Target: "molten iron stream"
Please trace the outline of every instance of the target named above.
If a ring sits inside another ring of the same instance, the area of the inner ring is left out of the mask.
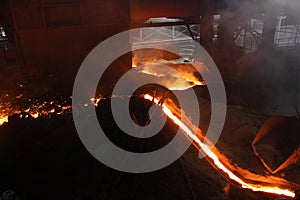
[[[232,180],[240,184],[242,188],[251,189],[249,190],[269,193],[291,197],[295,197],[295,192],[287,189],[282,189],[278,187],[262,186],[264,185],[254,184],[248,183],[244,181],[227,168],[220,160],[216,154],[212,151],[210,147],[202,142],[201,141],[187,126],[178,119],[166,105],[162,105],[162,108],[164,112],[174,123],[178,125],[183,132],[198,145],[205,154],[212,160],[214,165],[220,170],[226,174]],[[144,98],[151,101],[153,100],[152,96],[148,94],[147,93],[144,97]],[[158,105],[159,100],[155,98],[154,97],[154,102]]]

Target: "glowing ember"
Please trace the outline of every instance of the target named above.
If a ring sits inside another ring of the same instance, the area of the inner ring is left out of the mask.
[[[0,119],[0,126],[6,122],[8,122],[8,116],[1,116]]]
[[[31,113],[30,115],[34,118],[38,118],[39,117],[39,113],[37,112],[35,113]]]
[[[291,197],[295,197],[295,192],[291,190],[287,189],[285,189],[275,186],[274,187],[270,186],[265,186],[261,184],[257,184],[249,183],[243,180],[231,171],[229,167],[226,167],[224,163],[222,163],[220,158],[219,158],[217,153],[216,153],[211,149],[210,145],[206,144],[200,140],[198,136],[195,134],[174,114],[172,113],[171,108],[168,108],[168,105],[162,104],[162,108],[164,112],[174,123],[178,125],[183,132],[193,141],[193,144],[207,155],[207,159],[211,160],[213,165],[219,170],[226,174],[229,179],[239,184],[242,188],[249,189],[253,191],[256,191],[269,193]],[[154,100],[154,101],[157,105],[159,101],[157,98],[153,98],[151,95],[147,94],[143,96],[145,100],[146,99],[150,101]],[[266,177],[260,176],[265,179]],[[234,167],[238,168],[237,166]]]
[[[99,97],[97,98],[92,98],[90,99],[90,103],[94,105],[96,108],[98,106],[99,102],[103,99],[105,99],[103,97]]]
[[[61,106],[58,102],[50,101],[52,102],[43,101],[45,102],[40,102],[36,101],[35,103],[28,108],[24,109],[19,108],[15,108],[10,102],[6,102],[6,103],[1,102],[0,107],[1,108],[0,113],[0,126],[7,122],[8,122],[9,115],[10,116],[17,114],[20,118],[24,117],[25,118],[31,117],[33,118],[37,118],[41,116],[46,116],[50,114],[62,114],[73,107],[69,106],[71,105],[67,105]],[[29,102],[32,102],[32,99],[28,99]],[[57,111],[56,108],[59,110],[61,111]]]
[[[12,102],[0,102],[0,126],[7,122],[8,122],[8,117],[16,114],[20,116],[20,118],[22,117],[27,118],[30,116],[33,118],[37,118],[41,116],[53,115],[61,115],[73,108],[71,107],[73,106],[67,104],[67,100],[63,102],[53,101],[47,101],[41,102],[37,101],[27,109],[14,108],[11,103]],[[89,102],[83,105],[85,107],[92,105],[97,107],[99,103],[102,99],[105,99],[102,97],[94,97],[96,98],[91,98]],[[28,99],[29,102],[32,102],[32,99]],[[63,105],[62,104],[66,104],[68,105]]]

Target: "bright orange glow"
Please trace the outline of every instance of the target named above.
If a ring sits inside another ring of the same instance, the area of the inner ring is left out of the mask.
[[[105,99],[103,97],[99,97],[97,98],[92,98],[90,99],[90,103],[97,107],[99,103],[102,99]]]
[[[43,115],[46,116],[50,114],[61,114],[72,108],[73,107],[69,105],[63,106],[54,104],[56,103],[54,102],[43,102],[43,103],[36,105],[34,105],[29,108],[23,110],[19,109],[15,109],[9,106],[2,110],[0,110],[0,126],[4,124],[6,122],[8,122],[8,117],[16,114],[20,116],[20,118],[23,117],[27,118],[30,116],[33,118],[37,118]],[[53,107],[61,108],[61,112],[56,112],[55,108]],[[24,116],[23,113],[26,113]],[[48,105],[50,104],[51,106]]]
[[[141,68],[140,72],[147,75],[156,77],[160,79],[160,81],[164,82],[167,88],[171,90],[185,90],[192,87],[197,86],[197,85],[202,86],[206,85],[205,81],[201,80],[199,80],[199,78],[195,76],[195,72],[190,72],[187,70],[185,71],[180,68],[177,69],[179,70],[174,70],[177,72],[171,71],[168,68],[154,69],[149,65],[142,65]],[[186,67],[185,65],[181,68]]]
[[[63,110],[67,110],[72,108],[72,106],[68,105],[67,106],[63,106],[62,109]]]
[[[149,79],[153,76],[160,79],[168,89],[173,90],[185,90],[193,87],[199,85],[197,86],[202,86],[206,85],[205,81],[201,80],[201,78],[197,75],[197,71],[189,65],[183,64],[172,64],[173,67],[177,73],[173,71],[171,71],[167,68],[154,68],[150,65],[156,64],[160,64],[165,65],[173,63],[171,61],[161,60],[150,59],[146,61],[139,63],[138,59],[134,57],[132,59],[132,68],[136,68],[137,67],[139,68],[139,72],[143,74],[149,75]],[[203,70],[206,70],[203,68],[202,66]]]
[[[69,110],[72,109],[72,105],[61,105],[57,102],[53,101],[46,102],[48,101],[44,101],[30,106],[29,108],[25,109],[15,109],[11,107],[11,103],[4,104],[0,103],[0,126],[7,122],[9,117],[15,114],[17,114],[26,118],[30,116],[33,118],[37,118],[41,116],[46,116],[50,114],[55,114],[59,115],[63,114]],[[97,107],[99,103],[102,99],[105,99],[102,97],[96,97],[89,100],[91,101],[87,103],[83,106],[88,106],[92,105]],[[26,115],[22,115],[22,113],[26,113]]]
[[[0,119],[0,126],[6,122],[8,122],[8,116],[1,116]]]
[[[171,108],[168,108],[168,105],[163,104],[162,109],[167,116],[176,124],[177,124],[182,131],[193,141],[193,144],[197,147],[195,148],[200,148],[207,156],[206,158],[211,160],[214,166],[219,170],[226,174],[229,179],[239,184],[242,188],[249,189],[253,191],[256,191],[270,193],[280,195],[282,195],[294,198],[295,196],[295,192],[291,190],[287,189],[285,189],[275,186],[265,186],[261,184],[259,184],[247,183],[246,181],[242,180],[244,178],[239,177],[231,171],[229,167],[226,167],[224,163],[222,163],[220,159],[215,152],[211,149],[210,145],[206,144],[199,139],[197,135],[192,132],[176,115],[172,113]],[[155,103],[158,104],[159,100],[156,98],[153,99],[152,95],[146,94],[144,98],[151,101],[154,100]],[[260,176],[265,179],[266,177]],[[238,168],[238,166],[234,167]],[[207,137],[206,140],[208,140]],[[258,176],[260,175],[255,175]]]
[[[132,61],[132,68],[134,68],[138,67],[137,61],[133,58]]]
[[[34,118],[38,118],[39,117],[39,113],[37,112],[29,114]]]
[[[192,82],[191,80],[190,85],[186,86],[188,85],[181,84],[175,85],[169,87],[170,90],[185,90],[192,87],[196,86],[196,85],[200,86],[204,86],[207,84],[203,81],[198,81],[198,80],[194,82]]]

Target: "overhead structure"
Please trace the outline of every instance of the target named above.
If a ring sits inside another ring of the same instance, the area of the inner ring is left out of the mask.
[[[1,74],[7,75],[19,71],[26,72],[33,71],[37,74],[48,68],[59,67],[70,70],[71,73],[75,73],[85,57],[98,43],[117,33],[131,28],[146,27],[176,26],[181,25],[186,27],[187,34],[193,39],[199,40],[201,44],[211,53],[220,47],[225,48],[227,52],[236,52],[232,49],[236,44],[249,52],[264,46],[299,46],[300,41],[299,26],[296,22],[284,24],[285,18],[280,18],[282,23],[278,24],[278,8],[270,12],[263,12],[262,6],[257,6],[257,9],[249,9],[245,6],[242,12],[239,7],[233,4],[227,4],[225,0],[176,0],[172,1],[162,0],[112,0],[106,1],[84,0],[17,0],[0,0],[0,20],[1,34],[5,33],[7,38],[6,42],[0,41],[0,52]],[[198,25],[199,29],[194,35],[193,25]],[[174,19],[167,21],[158,21],[154,19]],[[238,1],[239,5],[243,5],[245,1]],[[229,12],[233,13],[231,17],[225,14]],[[253,19],[260,23],[253,24]],[[293,18],[287,14],[287,18]]]

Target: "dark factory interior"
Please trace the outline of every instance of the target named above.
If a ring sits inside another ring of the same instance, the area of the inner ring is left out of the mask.
[[[87,0],[0,0],[0,200],[131,200],[144,199],[201,200],[281,200],[300,199],[300,10],[300,0],[294,0]]]

